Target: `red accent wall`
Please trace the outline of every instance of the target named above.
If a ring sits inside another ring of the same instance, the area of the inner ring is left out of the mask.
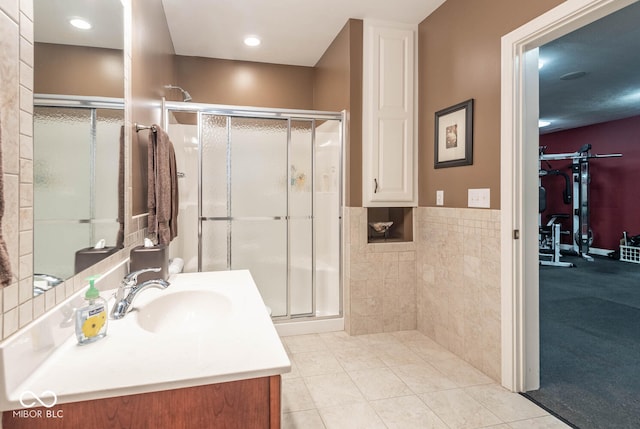
[[[623,231],[627,231],[631,236],[640,234],[640,128],[640,116],[542,135],[540,137],[540,146],[547,146],[546,154],[574,152],[587,143],[592,144],[591,154],[623,153],[621,158],[592,159],[590,163],[591,180],[590,195],[590,205],[591,227],[594,233],[593,247],[613,250],[618,248]],[[563,178],[556,176],[542,177],[542,184],[547,190],[547,209],[542,215],[542,221],[546,222],[550,213],[572,213],[572,206],[563,204],[562,198]],[[552,167],[571,175],[571,161],[551,161]],[[563,222],[562,230],[571,230],[571,218]],[[541,168],[548,169],[548,165],[544,162]],[[564,237],[563,243],[569,243],[568,237]]]

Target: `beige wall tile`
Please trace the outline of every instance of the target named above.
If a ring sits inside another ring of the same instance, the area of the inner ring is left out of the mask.
[[[17,331],[19,327],[19,310],[17,307],[7,311],[3,315],[3,337],[6,338]]]
[[[33,1],[34,0],[20,0],[19,4],[20,6],[20,11],[28,17],[29,19],[33,21],[34,14]]]
[[[29,276],[19,282],[19,303],[22,304],[27,301],[33,299],[33,277]]]
[[[349,237],[350,242],[344,268],[347,273],[345,291],[349,291],[344,303],[350,303],[345,308],[347,323],[346,330],[353,335],[388,332],[400,329],[415,329],[417,325],[415,297],[416,297],[416,243],[389,243],[367,244],[366,208],[345,207],[345,236]],[[411,297],[403,300],[399,297]]]
[[[39,295],[36,297],[34,297],[33,302],[33,314],[34,320],[44,314],[45,310],[45,299],[44,295]]]
[[[31,133],[27,135],[25,134],[20,134],[20,157],[26,159],[33,159],[33,139]]]
[[[14,280],[18,281],[19,265],[19,257],[20,253],[19,246],[19,222],[18,218],[19,190],[18,176],[5,174],[4,179],[5,212],[2,221],[2,231],[10,258],[11,269]]]
[[[3,312],[5,313],[12,309],[16,308],[18,306],[19,302],[18,298],[19,294],[19,287],[18,282],[7,287],[3,288],[2,293],[3,291]]]
[[[46,292],[45,293],[45,311],[48,311],[55,307],[56,303],[56,289],[52,289]]]
[[[19,324],[20,328],[22,328],[33,320],[33,304],[31,300],[20,305],[19,310]]]
[[[417,248],[417,323],[418,329],[495,380],[500,378],[500,276],[499,261],[500,257],[499,224],[492,220],[499,219],[499,211],[491,210],[440,208],[418,208],[418,236],[421,240]]]
[[[21,85],[19,89],[20,95],[20,109],[25,112],[32,114],[33,112],[33,94],[31,90]],[[24,51],[22,48],[20,52]],[[33,52],[30,53],[33,55]]]
[[[33,229],[33,207],[21,207],[19,210],[19,225],[20,231],[31,230]],[[18,200],[16,197],[16,204]]]
[[[19,15],[19,4],[18,0],[0,0],[0,10],[4,12],[10,20],[11,19],[17,22]]]

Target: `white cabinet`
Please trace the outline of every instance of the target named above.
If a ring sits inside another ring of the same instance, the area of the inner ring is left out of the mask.
[[[417,43],[417,27],[404,25],[364,21],[363,74],[363,206],[368,207],[385,206],[406,207],[417,206],[417,134],[415,116],[416,111]]]

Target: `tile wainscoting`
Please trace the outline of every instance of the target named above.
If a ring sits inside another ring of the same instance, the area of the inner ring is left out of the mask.
[[[404,330],[412,330],[416,328],[416,243],[412,242],[367,243],[367,209],[359,207],[345,207],[344,214],[344,297],[345,330],[352,335],[368,334]]]
[[[501,327],[500,248],[500,210],[423,207],[417,209],[415,218],[417,234],[417,329],[498,382],[501,376]]]
[[[417,329],[495,380],[500,380],[501,372],[500,279],[500,210],[454,208],[422,207],[414,209],[414,242],[367,244],[367,208],[346,207],[344,214],[344,300],[345,330],[352,335],[368,334]]]

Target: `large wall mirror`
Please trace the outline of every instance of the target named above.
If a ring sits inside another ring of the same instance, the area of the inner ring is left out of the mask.
[[[42,293],[118,250],[124,237],[123,188],[117,185],[124,175],[122,127],[124,123],[124,22],[123,7],[120,0],[34,0],[34,128],[33,132],[34,164],[34,294]]]

